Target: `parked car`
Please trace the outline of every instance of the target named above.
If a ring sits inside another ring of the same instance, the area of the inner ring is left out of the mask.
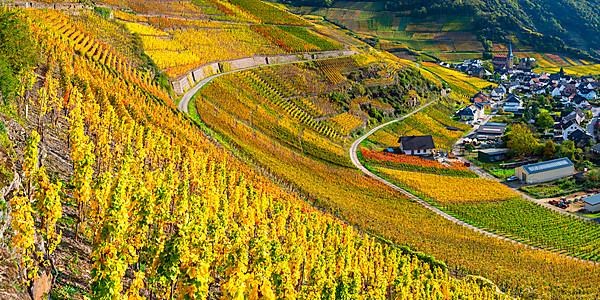
[[[513,176],[508,177],[506,180],[507,182],[511,182],[516,181],[519,179],[518,177],[513,175]]]

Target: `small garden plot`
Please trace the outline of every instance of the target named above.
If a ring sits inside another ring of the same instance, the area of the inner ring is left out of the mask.
[[[473,203],[495,201],[502,201],[518,197],[520,195],[506,186],[495,181],[481,178],[469,178],[439,175],[416,172],[397,170],[386,168],[376,168],[377,171],[385,177],[417,193],[425,196],[442,205],[461,203]]]
[[[376,165],[397,169],[411,171],[422,172],[441,175],[476,178],[478,176],[472,172],[462,164],[454,163],[443,164],[435,160],[423,158],[415,156],[399,154],[385,153],[382,151],[377,151],[361,148],[360,153],[364,161],[371,166]]]
[[[520,189],[538,199],[558,197],[571,194],[575,192],[580,191],[585,188],[584,186],[576,183],[575,179],[571,178],[567,178],[548,183],[521,187]]]

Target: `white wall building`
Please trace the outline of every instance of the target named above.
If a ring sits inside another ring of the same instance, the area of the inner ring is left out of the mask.
[[[593,213],[600,212],[600,194],[596,194],[596,195],[591,196],[584,199],[584,209],[588,212]]]
[[[523,182],[530,184],[546,182],[570,176],[575,173],[574,164],[567,158],[561,158],[557,159],[536,163],[518,167],[515,170],[515,175]]]

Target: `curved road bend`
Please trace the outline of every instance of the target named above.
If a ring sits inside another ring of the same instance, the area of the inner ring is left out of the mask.
[[[469,224],[452,216],[405,190],[371,172],[365,167],[360,162],[357,154],[358,146],[367,138],[378,130],[393,123],[401,121],[413,115],[435,102],[431,101],[419,108],[397,119],[385,123],[373,128],[355,141],[353,143],[350,148],[350,157],[352,162],[360,171],[389,187],[395,190],[440,216],[449,221],[487,236],[517,244],[533,249],[541,249],[494,233],[492,233]],[[205,85],[215,78],[228,74],[258,68],[279,65],[292,64],[307,61],[314,61],[314,59],[306,60],[278,64],[264,65],[248,68],[230,71],[213,75],[202,80],[185,93],[178,105],[178,109],[188,115],[188,109],[189,103],[195,94]],[[567,255],[554,252],[559,255],[579,261],[587,262],[597,264],[599,263],[581,259]]]
[[[205,85],[211,81],[215,78],[228,74],[259,68],[264,67],[283,65],[293,64],[312,61],[324,60],[333,59],[351,56],[357,54],[354,52],[350,55],[342,55],[334,57],[329,58],[313,59],[300,59],[296,61],[290,62],[278,63],[261,65],[229,71],[215,74],[204,79],[199,82],[193,87],[184,94],[181,99],[178,105],[178,109],[184,113],[188,114],[189,103],[195,94]],[[342,51],[332,51],[342,53],[343,49]]]
[[[579,261],[595,264],[599,264],[600,263],[574,257],[572,256],[540,248],[496,234],[474,226],[454,217],[425,201],[416,196],[404,189],[382,178],[368,170],[360,161],[358,158],[357,151],[360,144],[371,135],[380,129],[393,123],[401,121],[415,114],[433,103],[433,100],[425,105],[415,110],[410,113],[399,118],[380,125],[374,128],[353,142],[350,148],[350,157],[353,164],[366,175],[395,190],[440,216],[449,221],[482,234],[486,236],[506,241],[524,246],[531,249],[549,251],[565,257]]]

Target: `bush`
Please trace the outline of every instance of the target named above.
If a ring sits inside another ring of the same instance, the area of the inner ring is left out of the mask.
[[[35,44],[32,40],[28,25],[19,17],[15,11],[0,8],[0,100],[7,104],[14,96],[18,87],[18,80],[17,75],[23,71],[32,67],[37,64],[37,52]]]

